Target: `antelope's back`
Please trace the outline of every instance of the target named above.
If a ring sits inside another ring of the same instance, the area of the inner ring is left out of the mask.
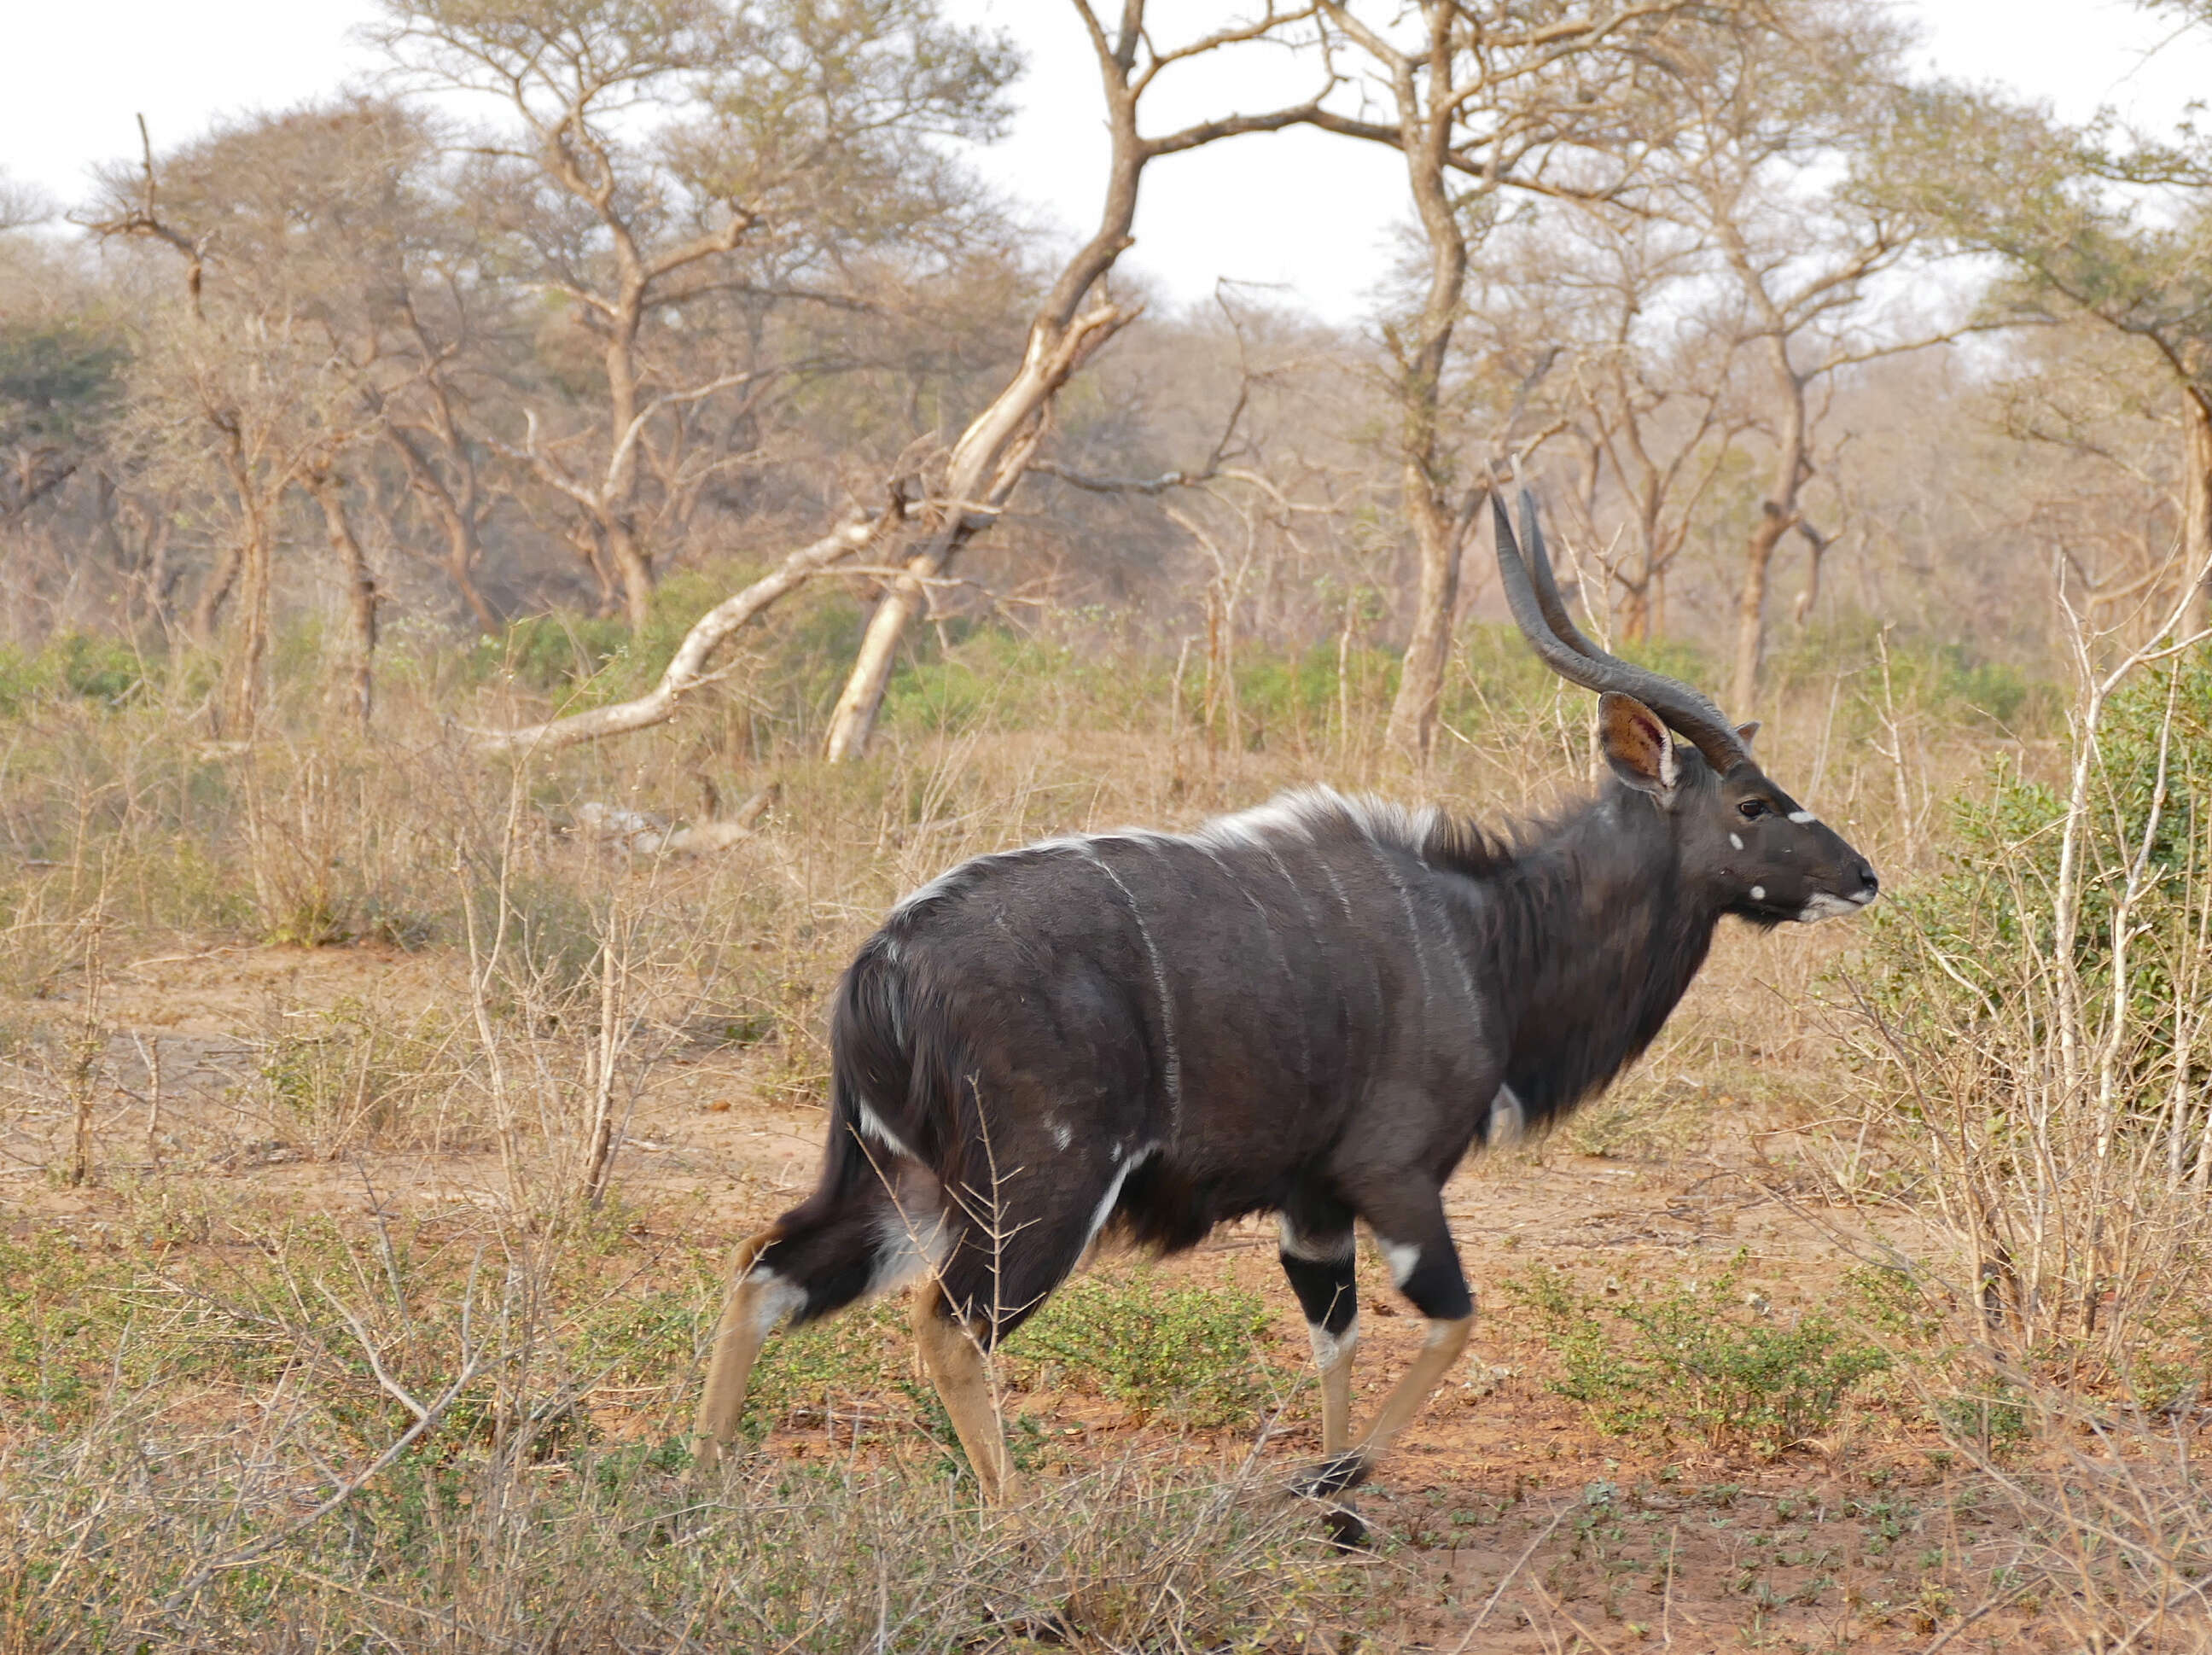
[[[1449,904],[1463,898],[1424,861],[1437,837],[1437,819],[1324,792],[1297,794],[1184,835],[1132,831],[1059,839],[965,862],[902,902],[857,962],[894,970],[909,1043],[949,1051],[933,1067],[965,1072],[994,1129],[1042,1152],[1067,1151],[1079,1135],[1103,1153],[1154,1153],[1196,1181],[1262,1182],[1328,1148],[1365,1097],[1395,1086],[1435,1090],[1480,1068],[1483,1001]]]

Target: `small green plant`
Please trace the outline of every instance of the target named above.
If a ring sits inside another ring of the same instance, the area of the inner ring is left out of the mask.
[[[1978,1392],[1964,1392],[1938,1400],[1932,1408],[1936,1422],[1949,1440],[1984,1457],[2021,1445],[2029,1436],[2027,1405],[2019,1392],[2013,1387],[1997,1380]]]
[[[1012,1372],[1025,1384],[1059,1383],[1097,1388],[1138,1417],[1201,1429],[1243,1428],[1271,1398],[1286,1390],[1291,1376],[1270,1357],[1264,1339],[1273,1319],[1265,1300],[1245,1289],[1176,1282],[1151,1269],[1139,1269],[1122,1281],[1091,1276],[1071,1283],[1008,1343]]]
[[[1613,1299],[1585,1292],[1561,1273],[1539,1269],[1508,1281],[1507,1291],[1536,1313],[1544,1337],[1564,1369],[1553,1390],[1583,1404],[1599,1428],[1619,1434],[1672,1436],[1687,1432],[1717,1446],[1742,1447],[1768,1457],[1784,1451],[1832,1423],[1851,1387],[1890,1365],[1887,1354],[1815,1311],[1790,1324],[1762,1314],[1742,1300],[1734,1265],[1705,1285],[1687,1284],[1644,1297]]]

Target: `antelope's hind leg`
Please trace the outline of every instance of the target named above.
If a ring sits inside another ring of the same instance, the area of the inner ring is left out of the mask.
[[[933,1278],[921,1282],[914,1297],[913,1323],[918,1353],[977,1478],[986,1504],[1003,1504],[1013,1492],[1014,1475],[1000,1415],[993,1396],[981,1339],[957,1318],[939,1281]]]
[[[767,1339],[787,1320],[804,1323],[828,1316],[860,1299],[895,1289],[937,1263],[948,1232],[933,1199],[934,1183],[913,1177],[902,1180],[902,1200],[881,1185],[811,1201],[739,1246],[733,1260],[731,1284],[715,1336],[694,1434],[694,1470],[709,1472],[720,1463],[737,1433],[754,1366]]]
[[[716,1330],[694,1433],[694,1471],[712,1472],[736,1434],[753,1367],[765,1340],[805,1298],[804,1290],[767,1269],[755,1269],[761,1253],[781,1238],[774,1228],[742,1242],[734,1255],[729,1287]]]

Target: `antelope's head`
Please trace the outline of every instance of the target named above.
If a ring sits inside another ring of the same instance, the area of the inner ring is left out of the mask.
[[[1613,775],[1626,788],[1650,798],[1670,825],[1683,879],[1715,908],[1766,926],[1786,921],[1812,922],[1864,909],[1880,891],[1876,872],[1856,849],[1767,776],[1751,755],[1756,725],[1733,726],[1710,699],[1691,686],[1613,657],[1583,635],[1567,613],[1553,576],[1531,495],[1520,494],[1521,532],[1517,540],[1498,490],[1492,488],[1498,556],[1503,587],[1518,626],[1544,661],[1567,680],[1600,692],[1600,742]]]

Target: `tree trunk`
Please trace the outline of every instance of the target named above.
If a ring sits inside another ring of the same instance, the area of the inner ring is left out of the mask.
[[[373,574],[344,509],[343,484],[333,477],[323,476],[309,484],[325,517],[327,537],[346,587],[349,639],[348,666],[349,712],[364,732],[368,727],[373,709],[374,653],[378,640],[378,593]]]
[[[233,542],[224,545],[218,563],[210,572],[195,600],[191,627],[196,642],[204,648],[214,643],[216,625],[222,611],[235,584],[243,557],[240,543]]]
[[[1404,487],[1421,563],[1415,618],[1386,733],[1387,741],[1425,764],[1431,748],[1449,660],[1459,589],[1463,535],[1449,504],[1450,479],[1439,429],[1442,385],[1463,291],[1468,258],[1464,219],[1444,180],[1455,106],[1450,95],[1451,33],[1457,9],[1431,0],[1425,6],[1430,41],[1425,61],[1406,58],[1394,67],[1394,88],[1399,113],[1400,141],[1430,259],[1429,284],[1409,351],[1404,351],[1399,386]],[[1428,106],[1424,111],[1419,78],[1426,70]]]
[[[1402,662],[1401,679],[1386,730],[1386,739],[1425,761],[1431,751],[1449,663],[1455,618],[1461,581],[1462,543],[1457,521],[1426,489],[1408,488],[1407,508],[1413,518],[1420,563],[1414,622]],[[1409,486],[1421,475],[1418,467],[1407,465]]]
[[[1042,429],[1042,417],[1051,400],[1085,359],[1130,319],[1109,304],[1062,323],[1048,313],[1034,323],[1023,366],[1003,392],[971,423],[953,449],[944,484],[945,502],[937,526],[905,563],[906,574],[891,583],[870,621],[844,690],[833,710],[824,751],[832,763],[860,758],[871,738],[904,630],[922,608],[930,581],[940,576],[970,537],[990,522],[1021,480]],[[1133,210],[1133,177],[1127,193]]]
[[[2194,595],[2184,618],[2185,635],[2202,630],[2212,624],[2212,403],[2205,392],[2191,386],[2185,390],[2182,406],[2185,441],[2185,489],[2182,535],[2183,563],[2186,576],[2196,581]]]
[[[1735,648],[1729,707],[1732,716],[1747,717],[1753,707],[1765,641],[1765,605],[1773,553],[1790,523],[1771,500],[1762,503],[1762,517],[1747,544],[1744,571],[1740,589]]]
[[[621,586],[624,613],[633,634],[641,632],[649,621],[654,576],[650,551],[636,530],[634,511],[637,487],[638,391],[635,352],[649,279],[638,271],[626,236],[617,238],[617,254],[623,271],[617,307],[612,318],[605,356],[609,390],[609,466],[598,491],[600,522],[606,546]]]
[[[229,717],[226,734],[233,739],[251,740],[255,733],[261,703],[262,671],[266,654],[270,615],[271,559],[265,513],[258,501],[247,506],[239,559],[239,638],[231,660],[228,700]]]
[[[1760,518],[1747,540],[1744,571],[1739,597],[1737,632],[1729,709],[1738,719],[1752,716],[1765,645],[1765,602],[1773,555],[1781,539],[1800,521],[1799,499],[1808,472],[1804,382],[1790,359],[1787,337],[1777,315],[1765,341],[1778,411],[1778,451],[1767,497],[1760,502]],[[1762,287],[1753,296],[1764,298]]]
[[[428,502],[444,530],[448,547],[441,564],[485,636],[496,636],[503,624],[475,581],[474,572],[482,561],[482,545],[477,520],[477,487],[472,459],[456,452],[459,438],[440,432],[461,477],[459,494],[448,485],[404,430],[387,427],[386,435],[402,456],[416,493]]]
[[[1042,430],[1042,418],[1054,397],[1088,357],[1132,318],[1110,302],[1077,314],[1079,307],[1130,244],[1139,179],[1148,153],[1136,130],[1136,94],[1129,87],[1127,65],[1109,58],[1102,62],[1114,145],[1106,199],[1098,230],[1065,266],[1031,326],[1022,364],[1005,388],[963,433],[947,463],[939,525],[906,563],[907,575],[893,582],[871,619],[843,692],[832,712],[824,751],[831,763],[858,759],[871,739],[901,637],[923,604],[929,580],[941,576],[966,540],[989,523],[1020,481]],[[980,503],[988,514],[971,514]],[[1141,19],[1139,4],[1128,15]]]
[[[650,557],[625,513],[617,513],[608,519],[606,541],[619,580],[626,622],[634,634],[641,633],[650,621],[654,576]]]

